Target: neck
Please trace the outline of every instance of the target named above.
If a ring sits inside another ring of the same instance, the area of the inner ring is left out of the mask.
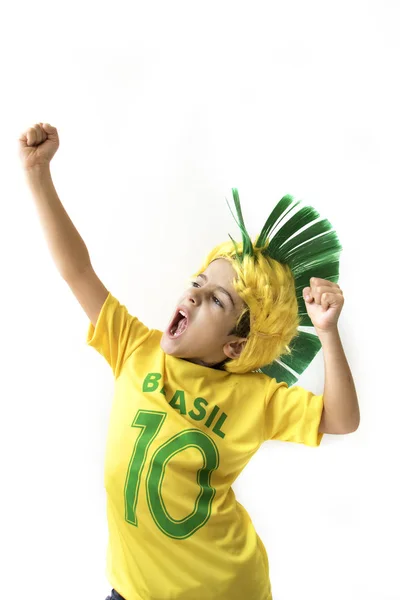
[[[195,362],[195,364],[199,364],[200,366],[204,366],[210,368],[221,370],[222,370],[223,365],[230,359],[225,359],[222,361],[218,363],[211,364],[204,361],[199,360],[197,361],[193,361],[189,359],[183,359],[189,362]]]

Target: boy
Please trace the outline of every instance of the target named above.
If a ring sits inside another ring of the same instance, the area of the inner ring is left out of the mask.
[[[115,377],[115,390],[108,433],[105,466],[109,543],[107,553],[107,576],[113,587],[111,600],[272,600],[267,553],[245,509],[237,502],[231,486],[261,444],[270,438],[318,446],[324,433],[348,433],[358,429],[359,411],[354,383],[339,338],[337,323],[344,302],[342,290],[334,281],[338,275],[338,240],[333,233],[313,241],[310,236],[327,230],[328,221],[312,225],[307,232],[297,233],[318,214],[310,208],[298,212],[270,240],[269,235],[293,201],[289,195],[281,199],[253,245],[243,223],[237,189],[233,192],[243,238],[242,244],[227,242],[215,247],[180,298],[165,332],[148,328],[122,306],[95,275],[86,246],[64,211],[51,180],[49,164],[59,145],[57,129],[41,122],[20,136],[20,154],[52,255],[59,270],[91,320],[86,341],[106,358]],[[315,395],[293,384],[322,346],[325,360],[325,394]],[[298,331],[298,325],[314,325],[317,336]],[[324,275],[313,280],[310,273]]]

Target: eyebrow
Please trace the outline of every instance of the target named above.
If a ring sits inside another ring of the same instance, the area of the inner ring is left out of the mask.
[[[235,304],[231,295],[227,290],[220,286],[216,286],[218,287],[216,289],[226,294],[229,298],[233,306],[234,308],[235,306]],[[202,274],[200,274],[197,276],[204,278],[206,282],[208,280],[206,275]]]

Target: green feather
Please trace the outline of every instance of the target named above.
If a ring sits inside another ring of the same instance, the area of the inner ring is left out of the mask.
[[[271,258],[289,266],[294,276],[300,326],[313,326],[307,311],[303,293],[304,288],[310,286],[310,278],[315,277],[324,279],[337,283],[339,278],[339,258],[342,247],[330,222],[325,219],[314,223],[301,232],[299,231],[320,217],[319,213],[314,208],[306,206],[296,212],[279,228],[281,221],[290,214],[300,202],[294,200],[293,196],[287,194],[277,204],[268,218],[258,237],[255,246],[261,248],[269,241],[268,245],[262,252],[264,257]],[[300,331],[288,346],[293,352],[289,355],[283,355],[278,359],[282,364],[275,361],[256,370],[270,376],[279,382],[284,381],[290,386],[297,382],[298,376],[294,375],[289,369],[300,375],[308,366],[321,348],[321,343],[317,335]],[[245,227],[237,188],[232,188],[234,200],[239,222],[235,220],[241,230],[243,239],[243,255],[255,255],[251,240]],[[236,244],[230,235],[237,253],[238,251]]]
[[[291,369],[300,375],[305,371],[309,364],[314,358],[321,348],[321,343],[317,335],[303,331],[300,331],[298,336],[293,339],[289,346],[292,352],[291,354],[281,356],[279,360],[285,364]]]
[[[304,372],[321,348],[321,343],[317,335],[300,331],[298,336],[293,339],[289,347],[293,353],[286,355],[282,355],[278,360],[285,364],[281,365],[275,361],[268,365],[261,367],[260,371],[275,379],[279,382],[286,381],[289,387],[297,382],[299,376]],[[294,374],[284,366],[285,365],[296,372]]]
[[[263,373],[271,378],[275,378],[278,383],[283,381],[287,383],[289,388],[290,387],[295,384],[298,378],[294,375],[287,369],[279,363],[275,361],[267,366],[259,368],[256,372]]]
[[[229,235],[231,234],[228,234],[232,241],[234,245],[236,251],[236,255],[238,258],[240,263],[241,261],[242,263],[241,259],[241,255],[239,255],[239,250],[237,244],[234,239]]]
[[[232,188],[232,190],[236,211],[238,216],[239,222],[234,218],[240,229],[242,233],[243,245],[243,256],[247,255],[252,256],[254,255],[254,251],[252,242],[250,237],[246,229],[243,218],[241,208],[238,192],[236,188]],[[238,256],[242,262],[243,258]],[[228,202],[229,209],[230,207]],[[233,214],[231,210],[232,216]]]
[[[260,247],[264,246],[273,229],[277,226],[286,215],[298,205],[300,201],[297,201],[289,210],[286,214],[284,214],[287,208],[293,201],[293,197],[290,195],[285,195],[278,203],[271,213],[267,220],[258,237],[257,242],[255,247]]]
[[[294,214],[278,231],[273,237],[268,247],[268,254],[273,258],[275,258],[275,253],[282,253],[280,249],[283,244],[293,235],[297,233],[302,228],[309,223],[315,220],[320,215],[313,209],[308,207],[304,207]]]

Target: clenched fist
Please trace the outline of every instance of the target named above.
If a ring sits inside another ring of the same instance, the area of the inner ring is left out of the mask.
[[[49,164],[57,150],[59,146],[59,139],[57,129],[46,123],[39,123],[30,128],[19,137],[19,154],[24,170],[28,171],[36,167],[45,166]]]

